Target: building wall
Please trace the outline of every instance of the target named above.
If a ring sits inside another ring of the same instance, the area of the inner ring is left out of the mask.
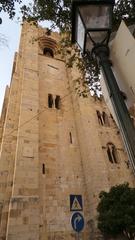
[[[3,106],[1,114],[0,123],[0,143],[1,145],[3,131],[4,129],[4,124],[6,116],[7,107],[8,105],[9,92],[9,88],[7,85],[6,87],[4,99]]]
[[[117,81],[119,88],[125,95],[126,96],[125,103],[129,111],[135,126],[135,103],[135,87],[134,78],[135,72],[134,68],[135,54],[135,45],[134,32],[133,34],[134,29],[134,25],[129,26],[127,27],[123,20],[122,20],[120,25],[118,31],[112,34],[111,38],[113,39],[110,43],[110,58],[112,62],[112,69]],[[105,100],[106,103],[116,121],[117,121],[117,118],[114,111],[113,106],[111,102],[110,93],[109,95],[108,91],[103,75],[102,77],[101,83],[102,87],[102,90]],[[118,122],[117,125],[119,126]]]
[[[69,194],[82,195],[83,203],[83,209],[82,213],[85,220],[85,226],[83,231],[79,235],[79,239],[87,240],[89,239],[94,240],[102,238],[100,233],[98,232],[96,224],[98,196],[101,190],[108,190],[113,185],[125,182],[129,182],[132,187],[134,184],[134,177],[131,170],[128,166],[128,160],[122,144],[119,132],[103,100],[99,101],[91,97],[85,98],[79,97],[76,93],[74,83],[76,78],[80,76],[79,72],[75,66],[71,69],[67,68],[64,60],[56,52],[53,58],[47,55],[43,55],[43,51],[44,47],[55,49],[55,42],[60,40],[58,33],[52,33],[49,37],[45,29],[38,28],[25,22],[23,25],[19,51],[15,59],[15,66],[12,78],[7,109],[4,124],[1,147],[0,169],[0,185],[1,189],[0,194],[0,208],[1,212],[0,219],[1,227],[0,236],[0,240],[55,240],[53,239],[70,240],[77,239],[78,235],[72,229],[70,220],[73,213],[70,210]],[[112,143],[116,146],[117,154],[117,163],[111,163],[108,158],[107,151],[108,146],[107,143]],[[48,105],[48,94],[52,94],[53,100],[53,105],[51,109]],[[56,96],[60,96],[60,105],[58,110],[56,104]],[[100,111],[100,117],[97,116]]]
[[[135,39],[128,28],[124,22],[125,21],[122,21],[115,37],[112,43],[111,48],[111,58],[113,63],[115,63],[113,66],[113,70],[114,70],[119,88],[125,93],[127,97],[126,102],[128,108],[129,108],[134,104],[135,100],[135,87],[134,78],[135,72],[134,68],[135,54]]]

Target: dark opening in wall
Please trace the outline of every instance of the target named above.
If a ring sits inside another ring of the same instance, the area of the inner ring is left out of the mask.
[[[52,94],[48,94],[48,107],[51,108],[53,107],[53,98]]]
[[[71,145],[73,143],[72,138],[72,134],[73,133],[69,132],[70,141]]]
[[[125,162],[127,166],[128,169],[130,166],[129,160],[125,161]]]
[[[103,110],[102,114],[102,118],[103,118],[104,125],[109,126],[109,123],[108,116]]]
[[[48,106],[49,108],[53,108],[53,105],[56,109],[60,109],[61,105],[61,99],[59,95],[56,95],[56,97],[51,94],[48,94]]]
[[[99,124],[103,126],[103,125],[108,126],[109,126],[109,122],[107,114],[103,111],[104,112],[100,112],[99,110],[95,111],[97,112],[97,115]]]
[[[53,59],[54,55],[53,50],[50,48],[45,48],[43,49],[43,53],[45,56],[52,57]]]
[[[42,174],[45,174],[45,164],[42,164]]]
[[[100,112],[100,111],[97,110],[96,112],[97,112],[98,121],[100,125],[103,125],[103,121],[102,116]]]
[[[110,162],[113,163],[112,155],[109,147],[108,146],[107,151],[108,157]]]
[[[60,109],[60,96],[57,95],[55,99],[55,107],[56,109]]]
[[[117,150],[114,144],[112,143],[108,143],[107,146],[107,154],[110,162],[113,163],[118,163]]]

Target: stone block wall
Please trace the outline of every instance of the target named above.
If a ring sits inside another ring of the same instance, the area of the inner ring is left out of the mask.
[[[18,239],[25,240],[71,240],[75,239],[90,240],[103,239],[97,228],[97,213],[96,208],[99,200],[98,195],[101,190],[108,190],[113,185],[125,182],[129,182],[133,187],[134,183],[134,177],[130,168],[127,157],[121,139],[119,132],[110,113],[105,104],[104,100],[100,101],[90,97],[86,99],[79,97],[76,93],[73,81],[80,76],[77,68],[68,69],[63,59],[57,54],[56,47],[60,37],[58,33],[52,33],[49,37],[46,30],[24,22],[22,29],[19,52],[16,54],[15,63],[6,110],[6,115],[3,126],[3,131],[1,147],[0,166],[0,212],[0,240],[14,240]],[[71,225],[71,219],[73,212],[70,211],[70,195],[82,195],[83,207],[82,213],[85,221],[85,225],[83,231],[78,235],[73,229]],[[110,151],[111,159],[109,158],[108,151]]]

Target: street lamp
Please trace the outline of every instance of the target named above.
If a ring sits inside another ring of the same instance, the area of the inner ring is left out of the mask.
[[[103,44],[107,44],[109,40],[110,33],[112,28],[112,19],[114,0],[99,0],[95,1],[91,0],[87,0],[79,1],[76,0],[72,2],[72,11],[73,15],[72,20],[72,42],[77,42],[84,54],[87,51],[91,51],[91,50],[93,46],[94,45],[98,43]]]
[[[72,43],[77,42],[83,53],[93,54],[93,55],[98,61],[102,69],[104,76],[105,81],[112,104],[115,112],[121,133],[124,143],[126,149],[129,157],[129,160],[135,174],[135,129],[124,101],[124,99],[119,88],[111,67],[111,62],[109,58],[110,51],[109,50],[108,44],[112,27],[113,9],[114,4],[114,0],[73,0],[72,3]]]

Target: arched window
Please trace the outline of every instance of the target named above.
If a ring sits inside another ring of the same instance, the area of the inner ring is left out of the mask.
[[[45,48],[43,49],[43,53],[45,56],[52,57],[53,59],[54,55],[53,50],[50,48]]]
[[[104,112],[100,112],[99,110],[95,111],[97,112],[97,115],[99,124],[103,126],[104,125],[105,126],[109,126],[109,124],[108,115],[103,111]]]
[[[45,56],[53,58],[54,56],[55,51],[57,47],[57,43],[53,38],[49,37],[49,36],[51,32],[49,29],[48,29],[46,33],[39,37],[39,41],[40,51],[39,53],[41,54],[41,53]]]
[[[55,108],[59,110],[61,107],[61,99],[59,95],[53,96],[52,94],[48,94],[48,107],[51,108]]]
[[[107,146],[107,152],[108,158],[111,163],[118,163],[117,150],[114,144],[112,143],[108,143]]]

